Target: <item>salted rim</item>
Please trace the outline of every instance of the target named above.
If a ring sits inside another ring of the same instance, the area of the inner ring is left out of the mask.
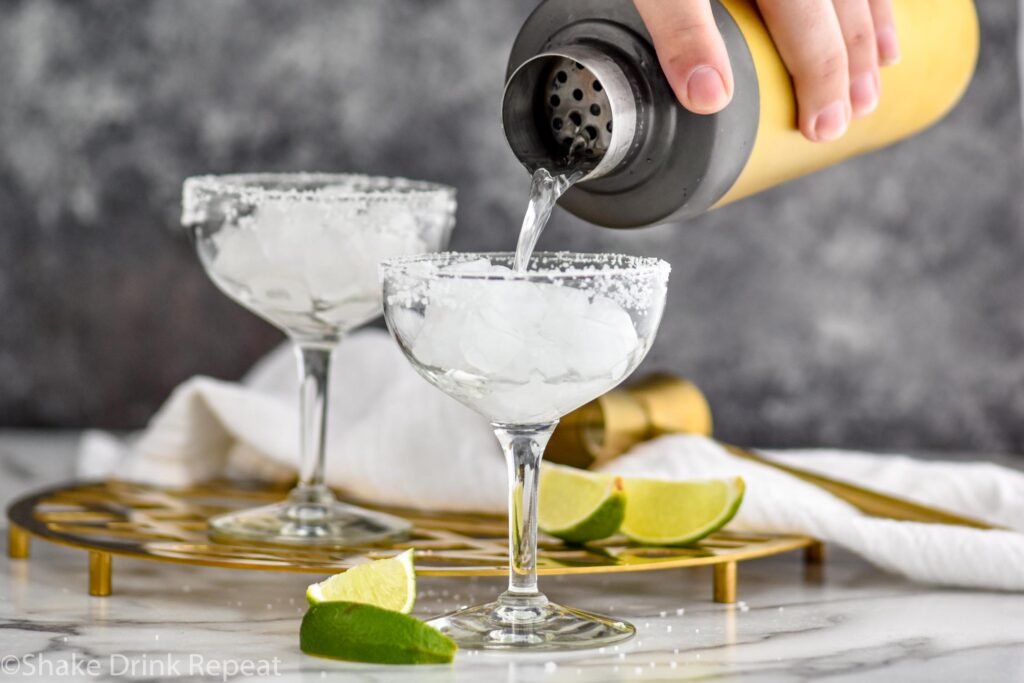
[[[454,187],[428,181],[414,180],[402,177],[375,176],[366,174],[305,172],[285,173],[259,172],[258,173],[212,174],[187,177],[183,183],[184,193],[200,191],[244,197],[253,200],[267,200],[337,202],[360,201],[382,199],[399,199],[436,194],[454,198],[456,191]],[[325,186],[310,188],[267,188],[259,184],[271,180],[283,180],[300,183],[319,182]],[[345,188],[343,184],[361,181],[370,185],[379,184],[379,188],[373,187],[358,189]]]
[[[615,253],[593,253],[564,251],[552,252],[535,252],[532,257],[563,258],[567,260],[590,260],[595,267],[614,260],[625,261],[628,265],[597,269],[575,268],[564,270],[533,270],[500,274],[464,272],[445,272],[437,271],[427,274],[414,270],[413,266],[423,263],[432,263],[446,257],[458,257],[463,262],[479,258],[491,259],[495,257],[514,260],[514,252],[461,252],[448,251],[386,258],[379,265],[382,276],[393,273],[426,279],[501,280],[565,279],[622,276],[634,276],[646,274],[669,276],[671,265],[663,259]]]

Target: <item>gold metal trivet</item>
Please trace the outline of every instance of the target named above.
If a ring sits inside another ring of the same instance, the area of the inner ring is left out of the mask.
[[[466,576],[505,575],[507,571],[507,527],[504,517],[390,510],[414,523],[410,538],[392,544],[349,548],[299,548],[210,541],[207,534],[207,520],[215,515],[282,499],[285,490],[262,487],[247,488],[235,483],[215,483],[182,489],[169,489],[118,481],[72,483],[28,495],[9,506],[8,555],[15,559],[28,559],[30,536],[89,551],[89,594],[96,596],[111,595],[112,556],[239,569],[331,573],[415,547],[417,575]],[[821,564],[823,545],[810,537],[719,532],[689,547],[655,547],[635,545],[618,536],[582,547],[569,545],[542,534],[538,541],[538,573],[542,575],[623,572],[714,565],[713,600],[728,603],[736,601],[737,562],[803,549],[807,564]]]

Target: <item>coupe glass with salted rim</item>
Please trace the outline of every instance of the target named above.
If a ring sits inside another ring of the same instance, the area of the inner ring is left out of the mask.
[[[536,571],[538,473],[544,449],[560,417],[615,387],[638,366],[653,342],[664,307],[669,266],[661,260],[626,256],[562,253],[534,254],[527,272],[514,272],[512,254],[461,254],[447,253],[386,260],[381,266],[385,317],[390,330],[417,371],[438,388],[489,419],[505,454],[509,475],[509,587],[493,602],[460,610],[429,622],[464,648],[560,650],[602,646],[631,637],[636,630],[625,622],[552,603],[538,590]]]
[[[377,267],[383,258],[435,251],[445,246],[454,223],[455,197],[453,188],[419,181],[343,174],[253,174],[193,177],[184,182],[182,225],[188,230],[204,268],[215,284],[229,297],[284,331],[296,348],[300,375],[301,427],[299,481],[286,500],[276,504],[222,515],[210,521],[211,536],[265,543],[344,546],[376,542],[408,531],[405,520],[339,502],[324,483],[325,448],[329,369],[332,352],[346,332],[382,313]]]

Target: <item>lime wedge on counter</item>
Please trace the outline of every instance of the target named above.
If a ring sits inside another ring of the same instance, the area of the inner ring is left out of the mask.
[[[451,663],[458,646],[450,639],[417,618],[371,605],[352,602],[325,602],[312,605],[303,619],[300,632],[300,646],[302,651],[311,655],[353,661],[383,664],[434,664]]]
[[[745,487],[741,477],[727,479],[698,481],[671,481],[636,478],[625,479],[625,491],[628,503],[620,531],[635,542],[651,545],[682,545],[692,543],[718,530],[731,520],[741,505]]]
[[[306,593],[307,601],[313,606],[323,603],[342,601],[366,604],[404,614],[411,612],[416,599],[416,584],[412,550],[408,550],[394,557],[358,565],[318,583],[309,586]]]
[[[599,474],[568,467],[549,465],[542,466],[539,484],[538,525],[541,530],[548,534],[572,543],[583,543],[605,538],[615,533],[622,523],[627,509],[622,479],[616,476]]]

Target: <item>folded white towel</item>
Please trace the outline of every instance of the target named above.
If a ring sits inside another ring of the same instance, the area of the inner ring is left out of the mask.
[[[688,479],[740,475],[747,481],[747,496],[730,529],[807,534],[848,548],[881,567],[925,583],[1024,591],[1024,479],[1024,474],[991,464],[923,462],[901,456],[833,451],[799,451],[768,453],[771,457],[834,477],[995,523],[1017,531],[992,531],[876,519],[865,515],[825,491],[765,465],[733,457],[709,438],[678,435],[647,442],[605,467],[607,471],[636,476]],[[366,329],[347,338],[336,353],[331,385],[327,482],[355,498],[386,505],[462,511],[504,512],[506,502],[506,468],[490,427],[483,418],[441,393],[417,376],[385,331]],[[127,445],[95,431],[86,435],[81,446],[79,476],[111,476],[170,485],[184,485],[220,475],[286,478],[296,469],[298,436],[297,379],[291,350],[283,346],[261,361],[240,384],[195,377],[178,388],[140,436]]]

